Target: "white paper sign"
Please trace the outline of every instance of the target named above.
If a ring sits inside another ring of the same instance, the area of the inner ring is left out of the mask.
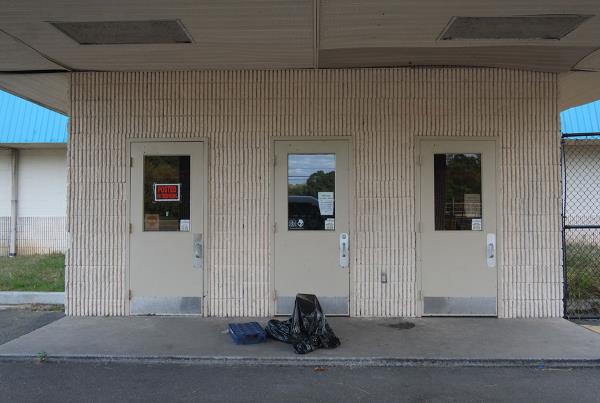
[[[325,216],[334,214],[334,192],[318,192],[318,201],[320,213],[321,215]]]
[[[481,217],[481,194],[464,194],[464,213],[465,217]]]
[[[333,218],[327,218],[325,221],[324,225],[324,229],[327,230],[335,230],[335,219]]]
[[[188,219],[181,219],[180,222],[180,231],[183,232],[189,232],[190,230],[190,220]]]
[[[471,230],[474,231],[481,231],[482,229],[482,219],[472,219],[471,222]]]

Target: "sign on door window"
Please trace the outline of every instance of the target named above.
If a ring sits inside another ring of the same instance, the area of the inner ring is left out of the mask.
[[[434,186],[435,230],[459,230],[482,231],[481,166],[481,154],[472,153],[456,154],[434,154]]]
[[[144,156],[144,231],[190,231],[190,156]]]
[[[288,154],[288,230],[335,230],[335,182],[336,160],[335,154]]]

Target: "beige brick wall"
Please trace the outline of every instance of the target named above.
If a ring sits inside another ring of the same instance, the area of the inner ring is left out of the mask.
[[[209,150],[209,192],[208,273],[206,314],[217,316],[264,316],[271,315],[269,219],[269,168],[272,136],[352,136],[353,145],[353,224],[351,310],[353,316],[417,316],[414,151],[417,136],[457,136],[498,137],[501,149],[502,241],[500,273],[499,314],[506,317],[561,316],[562,282],[560,240],[560,215],[559,132],[556,74],[492,69],[458,68],[232,71],[132,73],[73,73],[69,155],[69,228],[73,240],[67,260],[67,313],[73,315],[128,315],[126,189],[128,170],[126,148],[128,138],[206,137]],[[380,283],[380,270],[388,274],[388,283]]]

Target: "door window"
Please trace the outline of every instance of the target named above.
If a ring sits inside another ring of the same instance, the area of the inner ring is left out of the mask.
[[[288,230],[335,230],[335,182],[336,160],[335,154],[288,154]]]
[[[481,172],[481,154],[471,153],[453,153],[451,154],[434,154],[434,191],[435,231],[454,230],[482,231]]]
[[[190,231],[190,156],[147,156],[144,159],[144,231]]]

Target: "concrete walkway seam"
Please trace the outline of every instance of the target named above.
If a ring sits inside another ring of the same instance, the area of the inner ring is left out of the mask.
[[[600,368],[600,359],[538,359],[534,358],[522,359],[502,359],[434,358],[401,358],[355,357],[334,358],[322,357],[270,357],[266,358],[250,357],[241,357],[207,356],[203,357],[183,356],[137,356],[115,355],[48,355],[44,356],[43,362],[53,362],[62,363],[66,362],[154,364],[172,364],[210,366],[287,366],[310,367],[520,367],[546,369],[559,368]],[[36,355],[0,355],[0,362],[41,362],[40,357]]]

